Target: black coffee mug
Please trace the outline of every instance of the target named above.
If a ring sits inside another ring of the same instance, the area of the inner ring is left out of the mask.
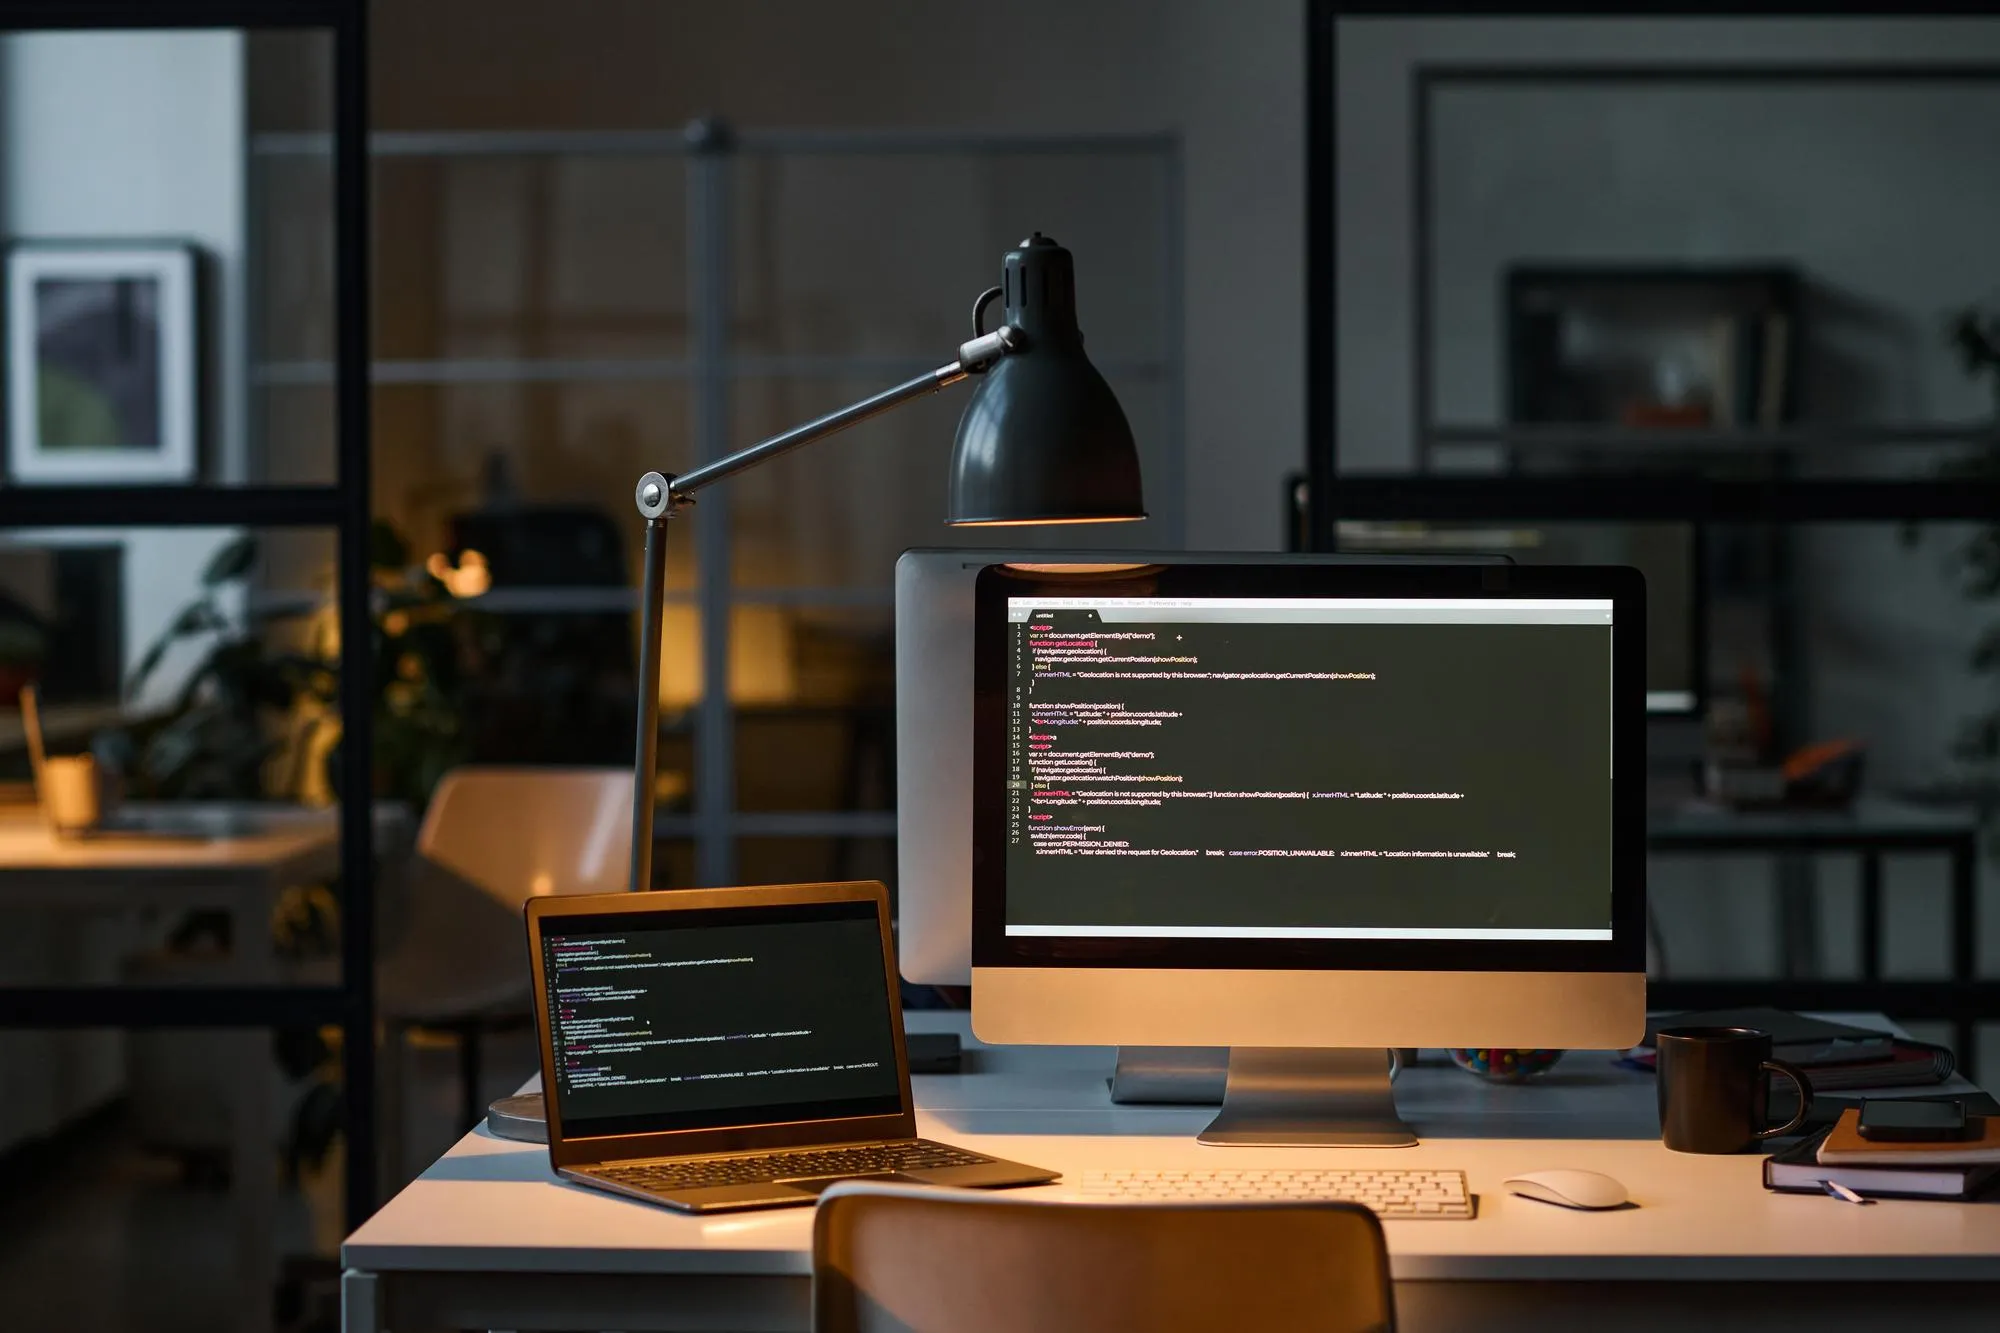
[[[1773,1059],[1773,1039],[1767,1031],[1741,1027],[1685,1027],[1664,1029],[1657,1033],[1657,1090],[1663,1142],[1672,1151],[1721,1155],[1740,1152],[1763,1140],[1793,1132],[1805,1121],[1812,1103],[1812,1087],[1807,1075],[1791,1064]],[[1787,1076],[1797,1087],[1800,1103],[1797,1115],[1781,1126],[1768,1125],[1768,1073]]]

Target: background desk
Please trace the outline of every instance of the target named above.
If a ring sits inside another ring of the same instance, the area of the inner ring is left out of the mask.
[[[1989,1328],[2000,1303],[2000,1204],[1879,1203],[1868,1207],[1762,1190],[1759,1156],[1703,1157],[1668,1153],[1658,1142],[1652,1077],[1614,1069],[1605,1053],[1574,1053],[1539,1085],[1490,1086],[1449,1067],[1420,1066],[1398,1081],[1399,1104],[1426,1139],[1410,1150],[1216,1149],[1192,1141],[1212,1109],[1111,1106],[1105,1085],[1113,1054],[1102,1048],[984,1048],[968,1041],[968,1073],[915,1079],[921,1133],[1077,1175],[1091,1168],[1284,1165],[1462,1167],[1481,1203],[1475,1222],[1390,1221],[1386,1226],[1404,1330],[1618,1328],[1622,1333],[1703,1325],[1706,1330],[1897,1327],[1918,1299],[1928,1329]],[[792,1209],[695,1218],[556,1181],[542,1147],[493,1139],[480,1130],[468,1136],[356,1232],[343,1247],[345,1333],[400,1326],[663,1330],[784,1330],[808,1326],[810,1210]],[[1500,1181],[1518,1171],[1559,1166],[1601,1169],[1624,1181],[1641,1207],[1610,1213],[1576,1213],[1504,1194]],[[912,1031],[965,1030],[963,1013],[911,1013]]]
[[[232,1004],[247,997],[268,1004],[271,1024],[302,1021],[285,1007],[296,991],[282,985],[272,941],[273,906],[287,887],[334,879],[340,871],[337,812],[277,805],[178,803],[156,809],[181,820],[214,820],[215,836],[128,833],[58,840],[32,806],[0,814],[0,908],[98,912],[223,910],[231,921],[231,949],[214,967],[213,983],[230,989]],[[233,1245],[239,1279],[238,1328],[253,1333],[271,1326],[276,1200],[276,1130],[272,1108],[271,1040],[268,1028],[240,1026],[218,1036],[231,1049],[231,1188],[235,1206]],[[32,1028],[47,1025],[55,1012],[90,1005],[90,1018],[108,1025],[146,1021],[147,993],[118,987],[19,987],[0,984],[0,1025]],[[378,853],[391,850],[407,835],[408,813],[386,803],[376,808]],[[154,806],[132,805],[141,818]]]

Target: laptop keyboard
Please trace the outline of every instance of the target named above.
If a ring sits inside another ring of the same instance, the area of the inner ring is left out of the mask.
[[[666,1192],[797,1179],[880,1174],[983,1164],[995,1159],[922,1139],[913,1141],[830,1149],[799,1150],[684,1161],[669,1161],[599,1166],[588,1170],[588,1174],[622,1186],[652,1192]]]

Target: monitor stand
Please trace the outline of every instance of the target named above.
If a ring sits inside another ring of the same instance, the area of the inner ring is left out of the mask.
[[[1197,1137],[1205,1145],[1248,1146],[1415,1147],[1418,1137],[1397,1113],[1392,1087],[1393,1052],[1382,1048],[1278,1048],[1238,1047],[1230,1049],[1222,1111]]]

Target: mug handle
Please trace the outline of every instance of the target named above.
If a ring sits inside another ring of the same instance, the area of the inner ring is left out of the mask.
[[[1797,1089],[1800,1101],[1799,1109],[1792,1119],[1783,1125],[1767,1128],[1755,1133],[1754,1138],[1759,1141],[1787,1134],[1797,1129],[1804,1122],[1811,1110],[1813,1091],[1811,1082],[1804,1072],[1790,1063],[1778,1060],[1768,1060],[1761,1063],[1760,1070],[1764,1072],[1780,1074],[1790,1079]]]

